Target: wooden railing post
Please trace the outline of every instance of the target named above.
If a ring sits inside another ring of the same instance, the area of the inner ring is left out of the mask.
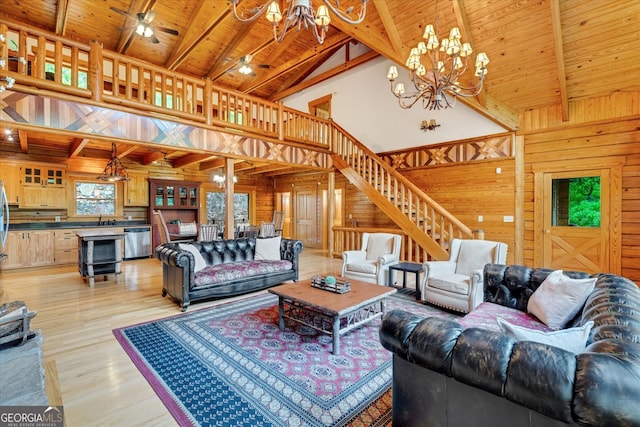
[[[284,132],[283,128],[284,128],[283,106],[283,105],[282,101],[278,101],[277,104],[278,104],[277,111],[277,124],[278,140],[283,141],[284,139]]]
[[[205,115],[205,122],[208,126],[212,124],[213,115],[212,92],[212,83],[210,78],[206,76],[204,85],[203,102],[203,111]]]
[[[1,67],[4,70],[8,69],[8,47],[7,28],[6,24],[0,24],[0,34],[3,38],[4,42],[0,42],[0,63],[5,64]]]
[[[102,102],[103,88],[103,66],[102,43],[92,39],[89,44],[90,44],[89,58],[88,85],[89,90],[92,92],[92,99],[98,102]],[[115,74],[118,70],[113,70]]]

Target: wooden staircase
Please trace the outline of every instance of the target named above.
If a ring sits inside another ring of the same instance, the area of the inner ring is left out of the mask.
[[[332,122],[331,127],[331,147],[334,166],[355,186],[366,195],[377,206],[400,228],[404,231],[424,250],[428,253],[430,259],[447,261],[449,244],[453,238],[473,238],[473,231],[427,195],[410,181],[387,164],[338,125]]]

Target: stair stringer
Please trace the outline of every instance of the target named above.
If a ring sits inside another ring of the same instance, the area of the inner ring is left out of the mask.
[[[449,253],[444,249],[432,238],[413,222],[399,209],[382,195],[339,156],[333,156],[334,166],[357,188],[361,191],[395,223],[398,227],[404,231],[422,248],[427,251],[433,260],[449,260]]]

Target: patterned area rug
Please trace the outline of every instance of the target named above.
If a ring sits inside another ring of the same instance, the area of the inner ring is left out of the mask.
[[[189,312],[164,319],[114,330],[114,335],[181,426],[386,426],[391,422],[391,354],[380,345],[378,335],[380,318],[341,337],[341,355],[333,356],[331,338],[306,327],[288,322],[284,331],[278,329],[277,297],[271,294],[264,294],[218,306]],[[398,294],[388,298],[387,309],[401,308],[425,316],[455,317],[455,316],[415,302],[414,296]]]

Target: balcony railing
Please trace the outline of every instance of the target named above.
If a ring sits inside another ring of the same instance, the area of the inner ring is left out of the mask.
[[[263,138],[329,149],[334,153],[334,163],[346,166],[349,170],[342,173],[355,173],[348,179],[364,180],[369,188],[361,188],[376,204],[385,206],[387,215],[404,230],[405,239],[403,260],[421,262],[432,256],[441,259],[447,256],[448,244],[453,237],[468,237],[473,234],[468,228],[346,132],[330,120],[323,119],[285,107],[281,104],[213,85],[209,80],[192,77],[103,49],[97,41],[85,44],[69,40],[35,28],[0,19],[0,76],[10,76],[15,78],[17,89],[22,91],[49,90],[58,98],[84,99],[109,105],[127,107],[151,114],[163,114],[201,126],[230,129]],[[353,246],[364,229],[353,231],[335,229],[336,254]]]
[[[72,41],[38,29],[0,19],[0,76],[12,76],[21,90],[42,89],[73,96],[113,105],[134,108],[144,112],[165,114],[202,125],[220,127],[246,132],[260,137],[323,147],[330,147],[330,121],[285,107],[281,104],[213,85],[209,81],[162,68],[152,64],[106,50],[97,42],[86,44]]]

